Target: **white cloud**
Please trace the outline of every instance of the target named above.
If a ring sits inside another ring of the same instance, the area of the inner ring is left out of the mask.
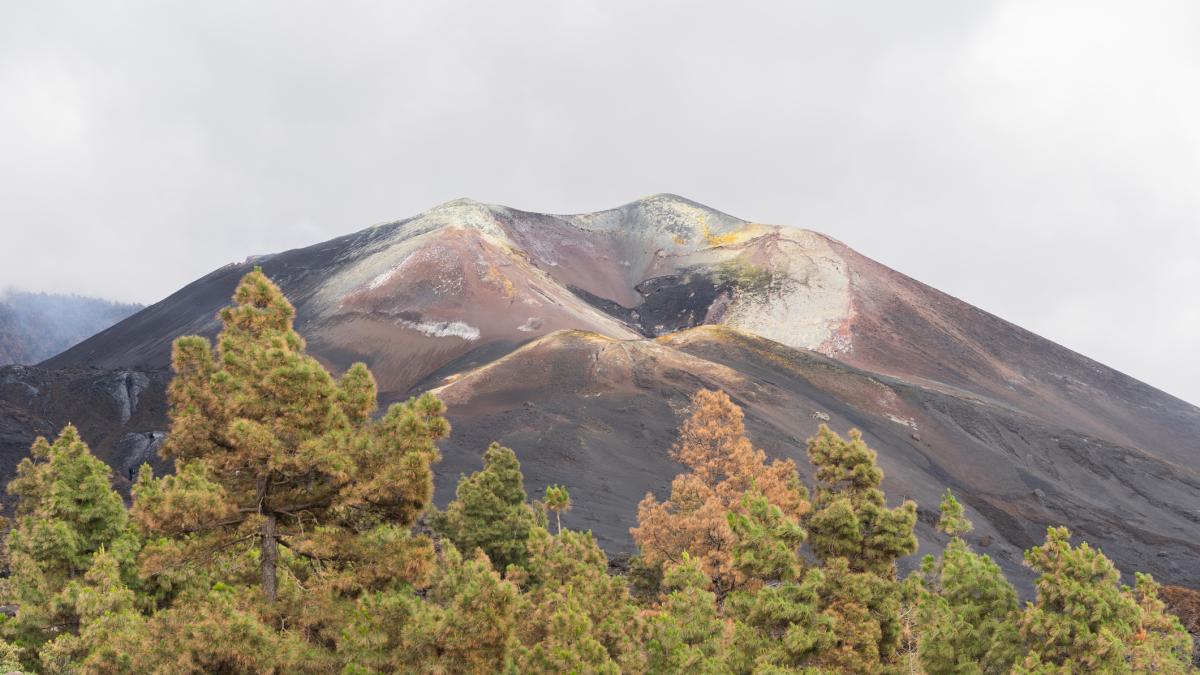
[[[361,3],[348,7],[282,0],[272,3],[4,3],[0,8],[0,284],[153,301],[225,262],[320,241],[462,196],[538,211],[575,212],[607,208],[651,192],[672,191],[746,218],[801,225],[829,233],[882,262],[1180,396],[1200,403],[1200,317],[1194,300],[1200,272],[1200,9],[1192,2],[931,3],[845,2],[718,3],[664,2]]]

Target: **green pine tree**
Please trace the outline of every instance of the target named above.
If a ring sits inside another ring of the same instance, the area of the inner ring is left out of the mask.
[[[537,604],[539,640],[530,648],[521,648],[516,664],[517,672],[544,675],[556,675],[560,673],[591,673],[616,675],[623,672],[612,656],[596,638],[594,625],[582,600],[571,593],[550,595],[541,599]]]
[[[973,523],[965,517],[963,507],[954,496],[951,490],[947,489],[940,502],[940,515],[937,527],[939,531],[952,536],[961,538],[973,530]]]
[[[836,622],[833,614],[822,610],[826,579],[822,570],[808,569],[802,578],[765,586],[755,591],[736,591],[727,598],[724,608],[726,615],[736,619],[739,629],[735,642],[740,662],[756,664],[756,672],[765,672],[768,668],[783,672],[803,672],[807,668],[814,668],[837,647]]]
[[[482,470],[460,478],[456,493],[456,499],[449,504],[445,512],[436,513],[431,520],[434,529],[450,540],[461,551],[473,553],[476,548],[483,550],[497,569],[504,570],[510,565],[522,566],[529,560],[528,539],[532,530],[539,525],[536,515],[528,504],[519,462],[511,449],[492,443],[484,454],[484,466]]]
[[[722,607],[723,613],[736,622],[735,656],[728,659],[731,664],[754,664],[757,673],[776,669],[782,672],[809,667],[834,646],[832,618],[821,612],[825,578],[819,569],[805,570],[798,551],[806,536],[805,531],[762,495],[752,491],[744,494],[738,510],[729,512],[728,519],[735,541],[732,557],[735,566],[745,578],[754,582],[728,595]]]
[[[813,512],[808,520],[809,542],[818,558],[824,561],[837,557],[846,559],[851,569],[894,578],[896,560],[915,551],[917,545],[913,530],[916,520],[916,504],[910,501],[892,509],[887,508],[882,489],[883,471],[875,464],[876,454],[863,442],[861,432],[852,428],[849,440],[844,440],[825,425],[821,425],[816,436],[808,440],[808,456],[816,471],[817,486],[813,501]]]
[[[555,513],[556,523],[556,532],[560,534],[562,530],[561,523],[561,513],[571,510],[571,500],[567,488],[559,485],[551,485],[546,488],[543,500],[544,507],[549,511]]]
[[[520,636],[525,646],[519,663],[522,671],[536,670],[549,671],[566,668],[568,663],[591,664],[578,669],[585,671],[616,668],[626,672],[642,671],[646,667],[641,650],[642,620],[623,579],[608,573],[607,558],[590,532],[565,531],[554,537],[542,530],[536,530],[531,538],[527,577],[528,601],[520,618]]]
[[[807,455],[816,469],[817,484],[813,500],[813,511],[807,521],[809,544],[825,570],[826,583],[822,591],[822,612],[832,620],[837,644],[819,658],[823,666],[872,673],[893,660],[901,635],[900,611],[901,588],[896,579],[895,564],[900,557],[913,553],[918,548],[915,535],[916,505],[910,501],[889,510],[882,489],[883,472],[875,465],[876,453],[865,444],[859,431],[852,428],[847,441],[822,424],[816,435],[808,441]]]
[[[42,667],[47,673],[94,672],[133,672],[134,654],[121,648],[120,645],[141,639],[147,621],[137,607],[137,596],[122,580],[119,560],[102,548],[93,557],[92,563],[84,578],[71,581],[65,593],[73,610],[80,618],[80,629],[78,633],[65,633],[43,646],[39,654]]]
[[[212,673],[278,673],[315,674],[331,672],[332,668],[321,652],[309,648],[295,632],[279,630],[277,626],[265,621],[258,611],[261,600],[261,589],[248,587],[238,588],[217,584],[205,593],[188,592],[147,619],[144,624],[125,631],[115,631],[101,648],[91,651],[79,670],[83,673],[167,673],[182,675],[206,675]]]
[[[1134,632],[1134,638],[1130,645],[1128,658],[1132,671],[1136,673],[1192,673],[1197,670],[1191,667],[1193,650],[1192,638],[1183,627],[1178,617],[1167,611],[1166,605],[1158,596],[1160,587],[1149,574],[1137,573],[1134,594],[1139,610],[1138,625]]]
[[[794,520],[785,516],[780,508],[770,503],[765,496],[754,492],[746,492],[740,500],[740,509],[726,514],[735,541],[732,554],[733,565],[747,580],[768,581],[792,581],[800,575],[803,567],[797,554],[807,535],[803,528]]]
[[[1186,672],[1188,656],[1184,632],[1177,619],[1166,614],[1157,598],[1155,585],[1146,577],[1139,579],[1140,593],[1119,584],[1119,574],[1113,563],[1098,550],[1084,543],[1077,547],[1070,545],[1070,532],[1062,526],[1048,529],[1045,543],[1026,552],[1025,563],[1041,574],[1036,583],[1036,601],[1027,606],[1019,620],[1019,638],[1026,652],[1013,672],[1030,673],[1069,672]]]
[[[6,632],[24,644],[34,645],[63,632],[77,632],[84,620],[74,600],[76,581],[87,575],[100,551],[104,560],[114,565],[121,584],[136,584],[135,560],[140,544],[128,518],[121,496],[110,486],[110,467],[93,455],[74,427],[68,424],[53,444],[40,437],[32,446],[31,455],[19,464],[16,477],[8,484],[8,492],[17,497],[15,522],[6,542],[10,565],[9,593],[17,609],[16,619],[5,626]]]
[[[358,602],[358,610],[338,639],[338,650],[347,664],[343,672],[357,674],[392,672],[454,673],[511,673],[517,648],[516,619],[523,600],[516,585],[501,578],[484,554],[465,560],[452,545],[444,543],[432,583],[422,597],[409,590],[397,588],[363,595]]]
[[[392,406],[380,420],[371,419],[376,399],[375,381],[365,366],[357,363],[336,381],[316,360],[306,354],[303,340],[292,328],[294,308],[259,269],[245,275],[235,291],[234,304],[219,313],[223,324],[215,352],[203,337],[178,338],[173,355],[174,378],[169,389],[171,429],[162,454],[177,463],[178,475],[155,479],[145,470],[136,484],[134,513],[148,534],[159,537],[146,559],[148,571],[162,583],[176,583],[171,570],[209,568],[240,555],[246,542],[254,545],[260,590],[270,603],[277,598],[281,546],[308,562],[320,581],[346,592],[389,581],[379,578],[384,568],[415,578],[428,573],[429,545],[408,541],[408,529],[429,503],[433,491],[430,464],[440,457],[435,442],[449,433],[442,403],[430,395]]]
[[[919,658],[922,666],[930,673],[1007,673],[1017,655],[1015,625],[1017,605],[1015,590],[1004,577],[998,565],[987,556],[973,553],[961,536],[974,527],[964,515],[962,507],[948,489],[942,500],[938,530],[954,536],[937,560],[927,555],[923,563],[925,582],[918,603]]]
[[[646,645],[649,673],[679,673],[683,672],[720,673],[734,672],[730,664],[735,642],[736,629],[733,622],[720,616],[715,593],[711,592],[712,581],[697,560],[685,553],[680,563],[669,566],[664,574],[663,587],[667,593],[659,609],[649,621]]]

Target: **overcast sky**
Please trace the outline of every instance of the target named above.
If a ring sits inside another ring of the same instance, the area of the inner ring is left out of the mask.
[[[1200,399],[1200,2],[779,2],[388,2],[4,2],[0,6],[0,285],[152,302],[226,262],[321,241],[463,196],[540,212],[592,212],[657,192],[674,192],[743,218],[817,229],[894,268],[1190,401]]]

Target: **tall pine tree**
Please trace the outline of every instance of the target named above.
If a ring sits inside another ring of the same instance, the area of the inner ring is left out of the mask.
[[[134,563],[140,543],[129,522],[121,497],[110,485],[111,468],[93,455],[74,427],[67,424],[53,444],[40,437],[32,446],[31,455],[17,466],[17,475],[8,486],[8,492],[17,497],[15,524],[6,541],[10,565],[9,590],[18,609],[16,620],[7,629],[24,643],[36,644],[64,631],[79,630],[82,618],[74,600],[75,581],[83,579],[99,553],[115,568],[120,583],[136,583]]]
[[[373,377],[363,364],[355,364],[338,380],[306,353],[303,339],[293,330],[294,309],[275,285],[258,269],[242,277],[233,298],[234,304],[219,312],[223,326],[214,350],[204,337],[183,337],[174,342],[174,377],[169,390],[171,429],[162,454],[176,462],[178,475],[155,479],[144,470],[135,488],[135,514],[148,533],[168,537],[157,558],[159,574],[181,564],[204,563],[247,541],[256,547],[262,593],[269,602],[276,599],[280,547],[286,547],[324,569],[357,574],[377,569],[378,558],[398,551],[428,560],[430,548],[405,544],[410,526],[430,502],[432,487],[431,463],[439,458],[435,442],[449,433],[441,402],[429,395],[392,406],[380,420],[372,420],[377,395]],[[387,561],[387,568],[414,571],[429,567],[419,561]],[[344,577],[339,585],[352,586],[360,581]]]
[[[752,489],[798,533],[797,547],[804,537],[797,524],[809,511],[808,493],[800,481],[796,465],[790,460],[767,461],[765,453],[754,447],[746,436],[742,410],[724,392],[701,389],[693,395],[689,417],[681,425],[679,439],[671,451],[671,456],[689,468],[689,472],[676,476],[672,482],[670,498],[661,503],[650,493],[638,504],[638,524],[631,533],[641,552],[642,563],[653,568],[681,563],[685,552],[713,579],[712,591],[721,599],[732,590],[750,582],[762,581],[746,577],[747,567],[734,562],[733,553],[736,538],[730,524],[729,511],[742,512],[742,496]]]
[[[449,504],[445,512],[435,514],[432,521],[434,528],[449,539],[460,550],[471,556],[477,548],[483,550],[498,570],[505,570],[509,565],[524,566],[529,556],[528,539],[531,532],[538,524],[537,515],[528,503],[519,462],[511,449],[492,443],[483,455],[484,466],[482,470],[460,478],[457,488],[456,499]]]
[[[812,514],[806,522],[811,548],[826,570],[826,582],[821,593],[822,612],[832,619],[837,645],[823,654],[818,662],[824,666],[871,673],[892,660],[901,636],[901,588],[896,579],[896,560],[915,551],[916,504],[910,501],[888,509],[882,489],[883,472],[877,465],[875,452],[866,445],[859,430],[853,429],[846,440],[822,424],[808,443],[808,456],[817,472]]]
[[[987,556],[973,553],[961,537],[974,527],[964,515],[963,507],[948,490],[942,500],[938,530],[953,536],[940,557],[926,556],[922,568],[924,584],[917,603],[917,620],[919,627],[919,657],[921,665],[930,673],[1007,673],[1016,655],[1016,594],[996,563]]]
[[[566,530],[554,537],[542,530],[536,530],[530,540],[527,603],[520,619],[520,634],[525,645],[518,661],[521,671],[562,672],[596,672],[604,670],[638,672],[646,670],[640,644],[643,622],[630,596],[624,579],[608,574],[607,558],[590,533]]]
[[[848,441],[821,424],[816,436],[809,440],[807,454],[816,470],[817,485],[813,502],[814,511],[808,522],[812,549],[823,562],[836,557],[845,558],[852,570],[894,578],[896,560],[915,551],[917,544],[913,530],[916,520],[916,504],[908,501],[896,508],[887,508],[882,488],[883,472],[877,465],[875,452],[868,447],[857,429],[851,429]]]

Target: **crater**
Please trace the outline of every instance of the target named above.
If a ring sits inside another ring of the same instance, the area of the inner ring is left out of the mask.
[[[624,322],[645,336],[656,337],[694,327],[719,318],[736,290],[734,282],[712,274],[697,272],[687,272],[648,279],[636,285],[635,289],[642,298],[642,302],[635,307],[626,307],[608,299],[597,296],[583,289],[573,286],[569,289],[591,305]]]

